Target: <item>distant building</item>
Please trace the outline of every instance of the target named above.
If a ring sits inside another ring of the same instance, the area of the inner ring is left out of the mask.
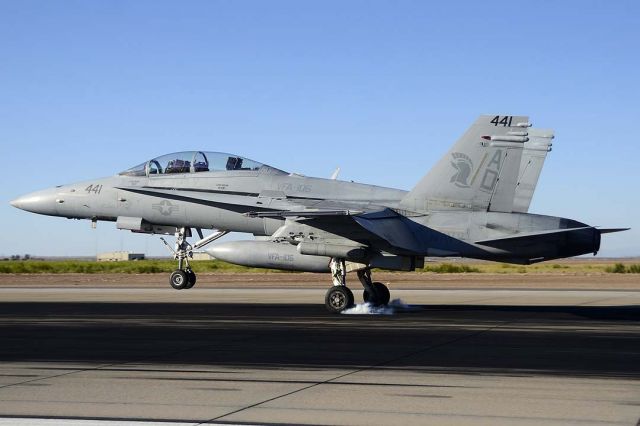
[[[208,253],[204,252],[193,252],[193,260],[212,260],[212,258]]]
[[[97,261],[119,261],[142,260],[146,259],[144,253],[133,253],[122,251],[117,251],[113,252],[109,252],[101,253],[97,255]]]

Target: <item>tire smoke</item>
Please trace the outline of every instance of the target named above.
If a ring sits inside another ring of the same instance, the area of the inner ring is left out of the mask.
[[[352,307],[341,312],[342,314],[349,315],[392,315],[399,311],[403,311],[412,310],[411,305],[406,304],[400,299],[394,299],[387,305],[379,306],[375,306],[370,303],[365,303],[357,304]]]

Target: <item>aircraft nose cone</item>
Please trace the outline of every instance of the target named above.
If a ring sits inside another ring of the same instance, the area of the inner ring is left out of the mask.
[[[22,196],[10,201],[10,204],[14,207],[27,211],[40,214],[49,215],[56,215],[56,200],[57,192],[53,190],[49,189],[47,190],[39,191]]]
[[[26,210],[30,203],[30,198],[27,196],[22,196],[10,201],[10,203],[13,207],[15,207],[19,209]]]

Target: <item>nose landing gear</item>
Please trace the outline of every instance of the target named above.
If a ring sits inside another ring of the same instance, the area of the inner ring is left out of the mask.
[[[174,289],[179,290],[189,288],[189,276],[186,270],[182,270],[178,269],[171,273],[170,278],[170,284]]]
[[[201,239],[192,246],[187,242],[187,238],[191,236],[191,229],[186,227],[176,228],[176,238],[175,249],[171,248],[164,238],[160,237],[162,241],[173,254],[175,259],[178,260],[178,269],[171,273],[169,281],[171,286],[176,290],[189,289],[195,285],[197,278],[189,263],[189,258],[193,258],[193,249],[198,249],[210,243],[227,234],[229,231],[216,231],[210,236],[204,238],[200,229],[196,229]]]

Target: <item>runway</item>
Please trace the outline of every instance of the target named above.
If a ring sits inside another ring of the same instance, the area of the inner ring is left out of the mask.
[[[324,291],[316,289],[196,289],[178,292],[167,288],[36,288],[4,287],[0,291],[0,424],[65,424],[75,418],[79,424],[127,424],[135,421],[186,424],[453,424],[609,424],[636,425],[640,418],[640,291],[430,290],[393,291],[392,298],[400,298],[410,306],[399,307],[393,315],[331,315],[322,306]]]

